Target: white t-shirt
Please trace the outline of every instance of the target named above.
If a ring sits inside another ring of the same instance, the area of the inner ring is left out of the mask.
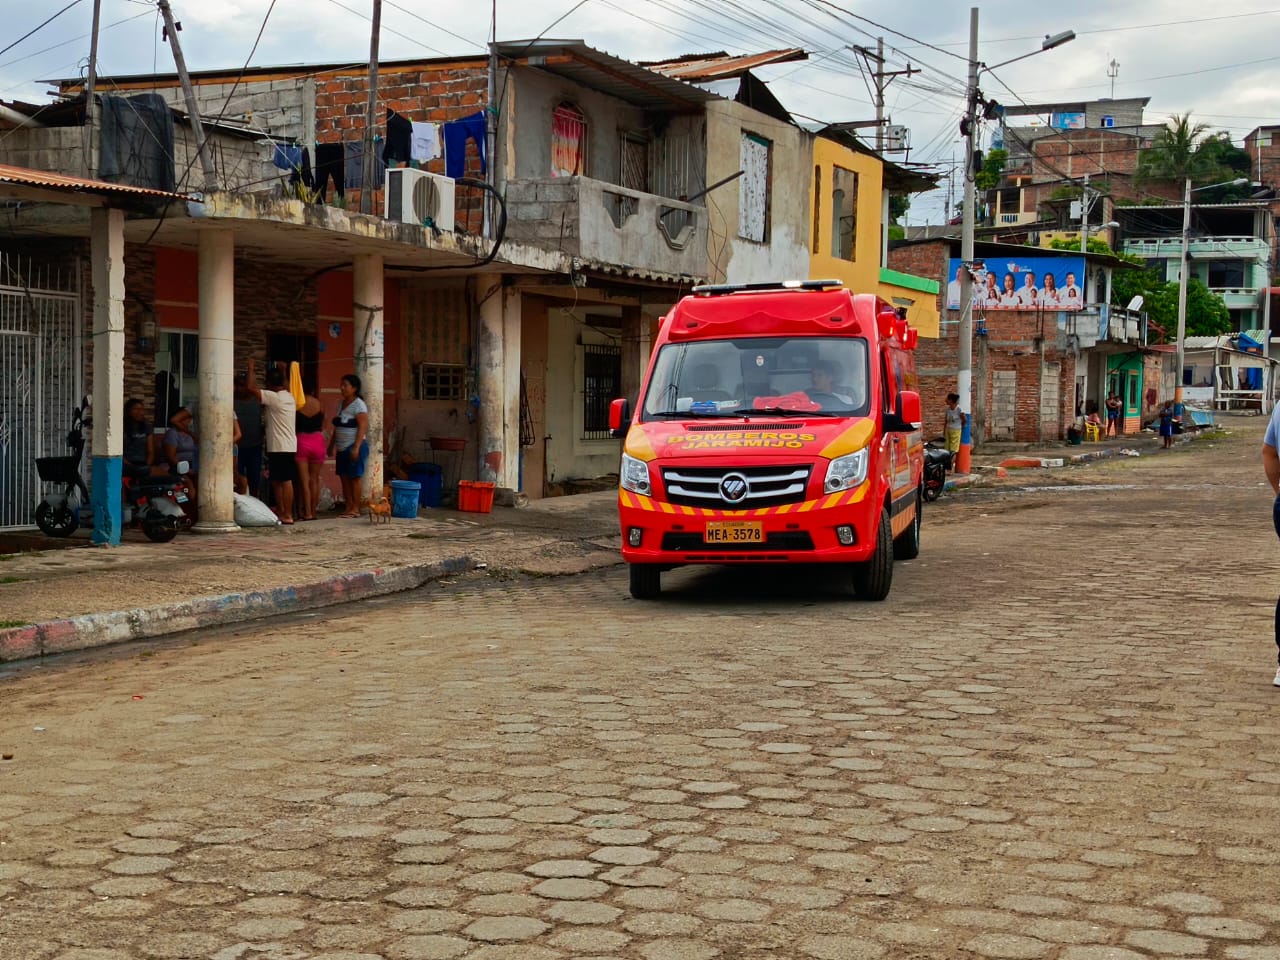
[[[296,404],[292,395],[286,390],[274,390],[266,388],[261,390],[262,405],[265,415],[265,445],[268,453],[297,453],[296,420]]]
[[[357,397],[339,410],[335,431],[335,449],[339,451],[347,450],[354,444],[358,431],[357,415],[362,414],[368,414],[368,408],[363,398]]]

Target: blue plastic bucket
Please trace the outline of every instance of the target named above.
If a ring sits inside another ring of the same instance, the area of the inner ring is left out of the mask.
[[[417,517],[418,511],[421,486],[418,482],[397,480],[392,480],[390,485],[392,489],[392,516],[397,518],[412,519]]]
[[[421,485],[420,504],[424,507],[440,507],[442,492],[442,466],[435,464],[434,463],[414,463],[408,472],[409,479]]]

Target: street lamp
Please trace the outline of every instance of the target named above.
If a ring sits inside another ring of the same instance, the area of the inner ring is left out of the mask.
[[[974,161],[978,103],[979,99],[978,81],[980,70],[988,71],[1065,44],[1076,37],[1071,30],[1045,37],[1040,48],[990,67],[978,61],[978,7],[971,7],[965,115],[961,123],[961,132],[965,139],[964,206],[962,224],[962,261],[966,268],[961,271],[961,311],[959,331],[957,382],[960,409],[969,415],[962,430],[961,450],[957,458],[956,472],[969,473],[973,430],[976,425],[978,437],[982,437],[982,423],[975,423],[972,401],[972,374],[973,328],[972,298],[973,284],[970,268],[974,260],[975,234],[976,169]]]
[[[1183,400],[1184,350],[1188,278],[1188,256],[1191,209],[1191,193],[1223,186],[1240,186],[1251,182],[1246,178],[1242,178],[1205,185],[1195,188],[1191,187],[1191,177],[1187,176],[1184,184],[1183,217],[1179,278],[1179,288],[1177,320],[1175,373],[1176,377],[1174,402],[1176,408],[1180,408]]]

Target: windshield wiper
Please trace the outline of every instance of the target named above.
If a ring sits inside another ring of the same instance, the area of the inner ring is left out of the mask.
[[[850,414],[822,410],[812,411],[805,411],[779,406],[767,406],[741,409],[735,411],[735,415],[759,415],[805,417],[844,417]]]

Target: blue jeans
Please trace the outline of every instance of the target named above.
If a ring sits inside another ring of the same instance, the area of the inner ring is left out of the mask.
[[[1280,663],[1280,600],[1278,598],[1275,617],[1275,638],[1277,646],[1277,653],[1278,663]],[[1280,536],[1280,496],[1277,496],[1273,503],[1273,525],[1278,536]]]

